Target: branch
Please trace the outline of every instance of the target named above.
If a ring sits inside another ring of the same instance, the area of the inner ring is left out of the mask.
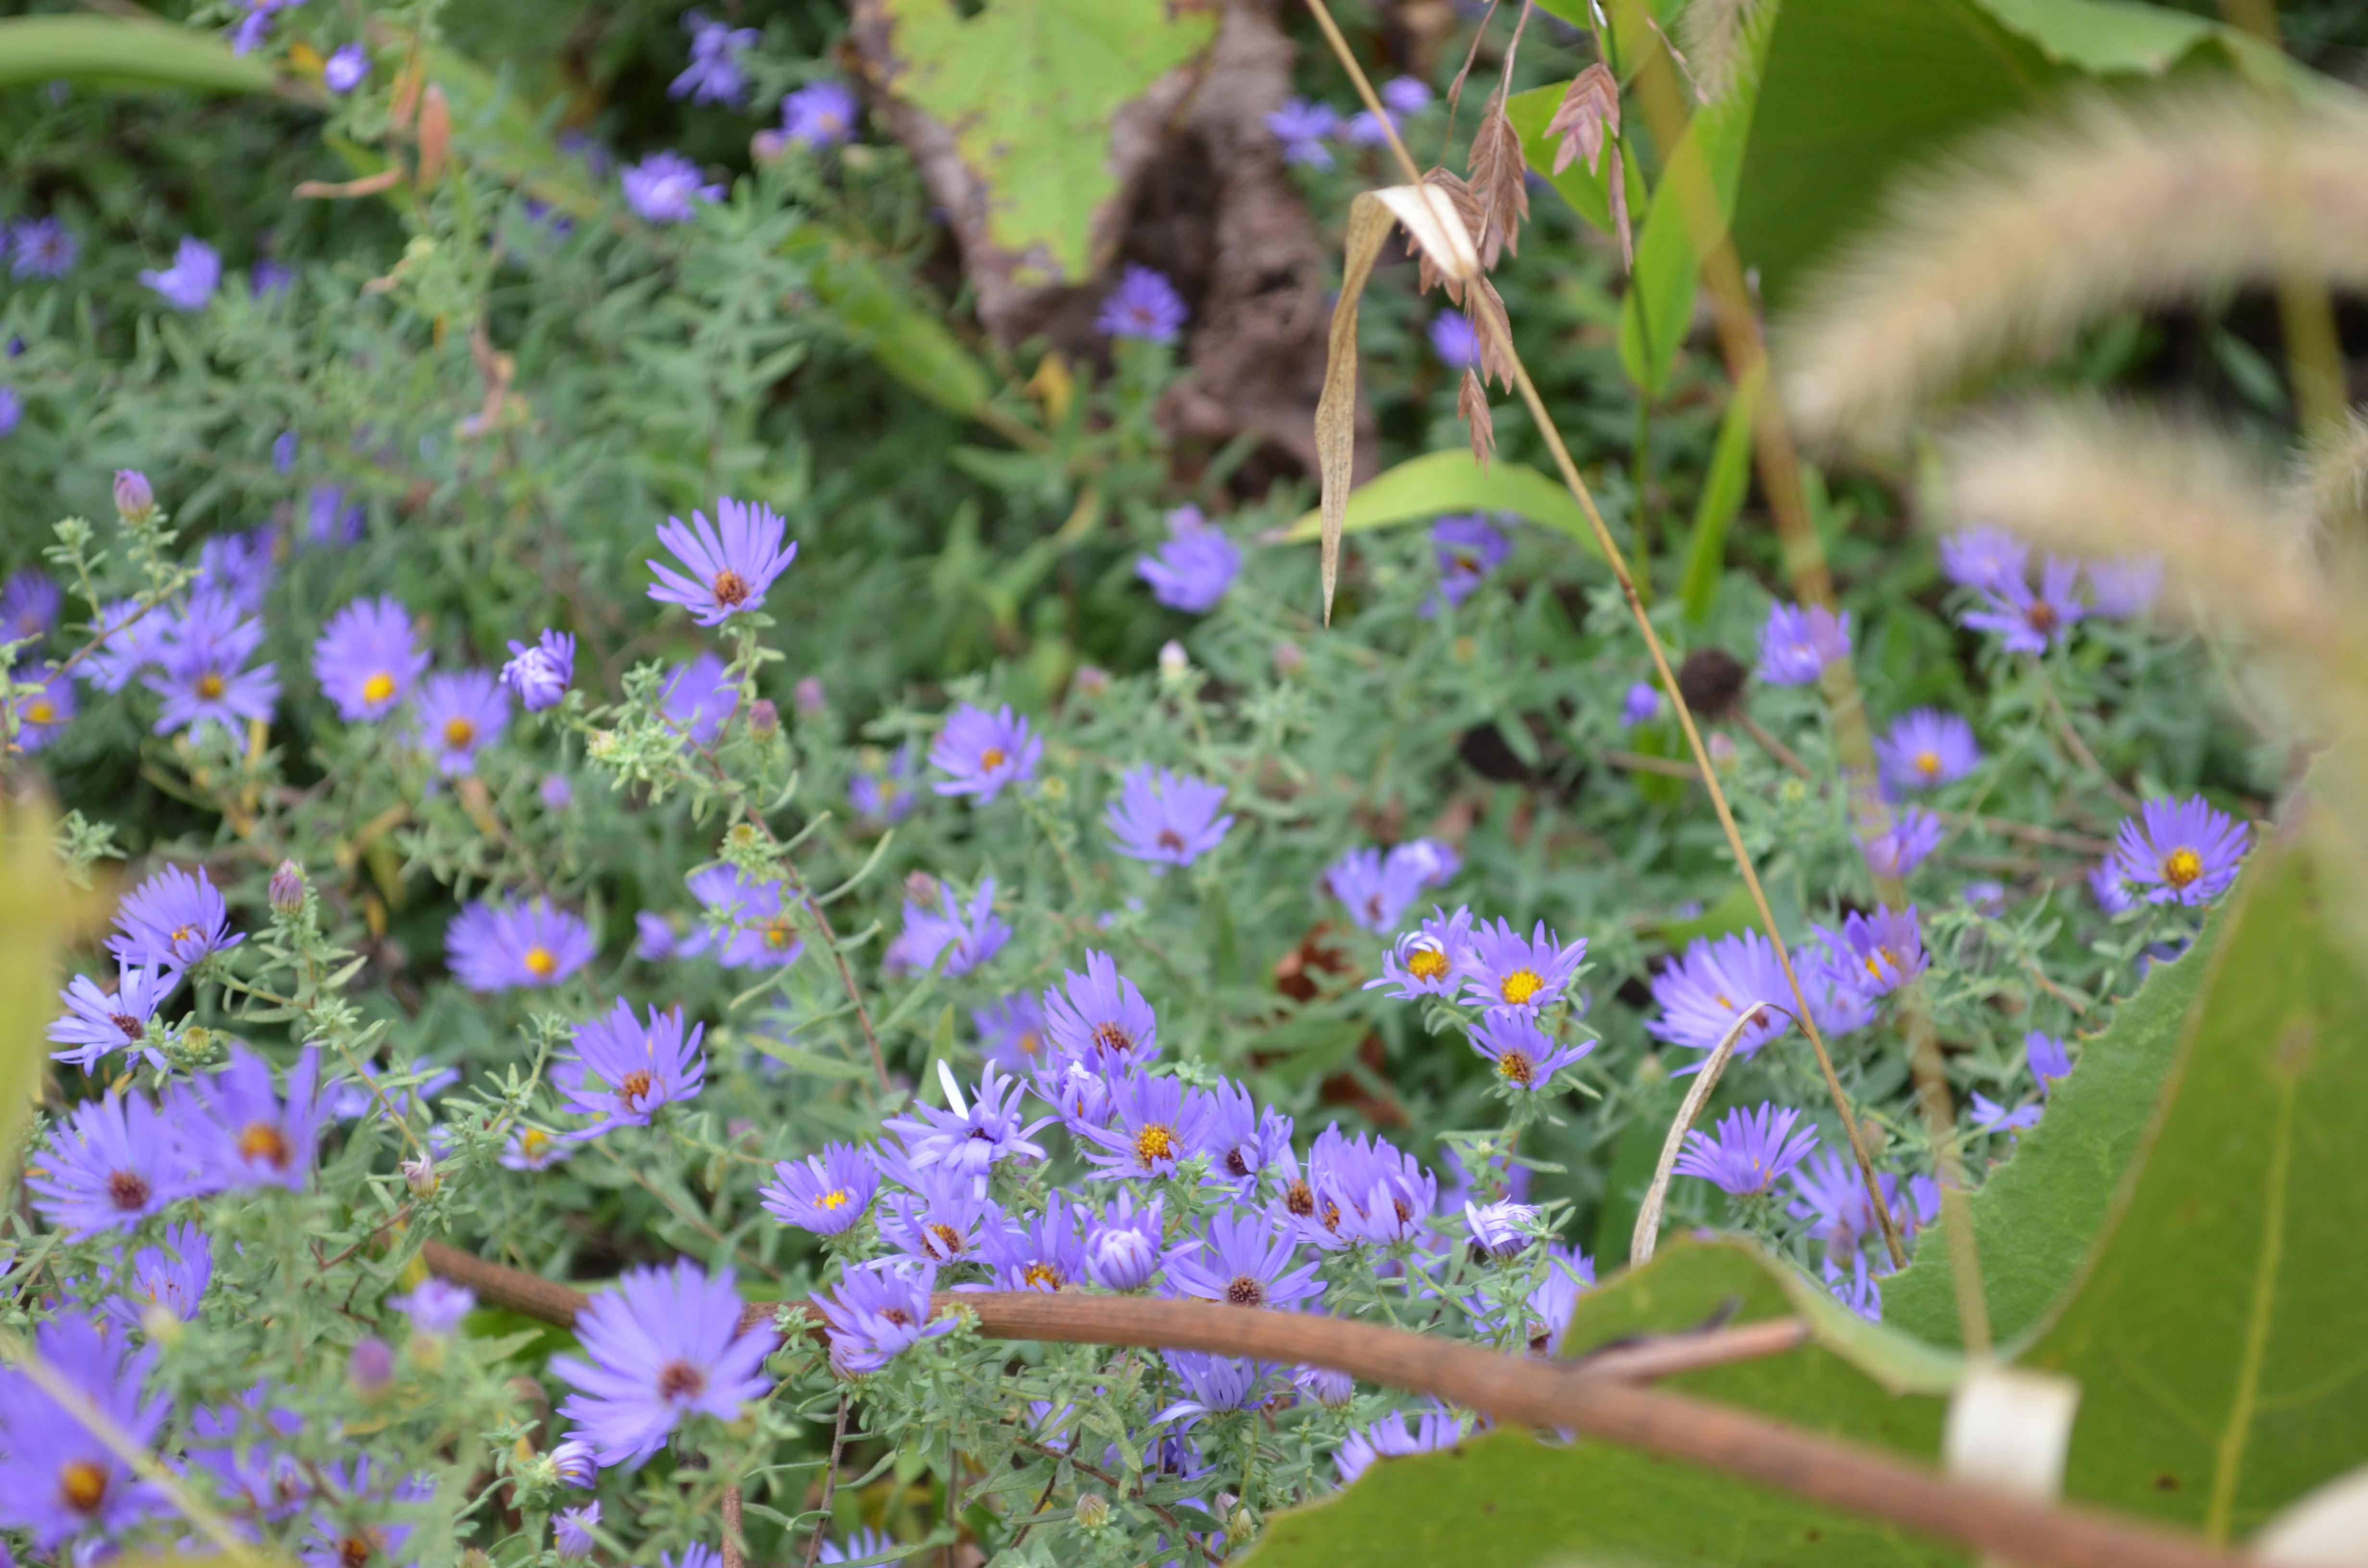
[[[1679,1460],[2006,1558],[2027,1568],[2238,1568],[2238,1560],[2180,1533],[2083,1508],[2062,1507],[1941,1478],[1922,1467],[1702,1400],[1635,1386],[1606,1372],[1617,1355],[1640,1376],[1708,1363],[1685,1358],[1673,1339],[1607,1354],[1596,1364],[1547,1362],[1349,1320],[1204,1303],[1070,1292],[939,1292],[934,1310],[972,1313],[988,1338],[1187,1349],[1322,1367],[1474,1408],[1508,1424],[1573,1431]],[[429,1242],[421,1254],[430,1271],[475,1290],[482,1301],[566,1326],[590,1299],[579,1290]],[[743,1318],[748,1327],[795,1318],[808,1336],[821,1333],[819,1315],[803,1303],[756,1303]],[[1763,1353],[1783,1347],[1765,1324],[1723,1335],[1692,1336],[1736,1359],[1732,1334],[1754,1334]]]

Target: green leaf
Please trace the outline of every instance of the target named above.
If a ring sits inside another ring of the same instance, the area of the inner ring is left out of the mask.
[[[1619,354],[1633,381],[1649,393],[1664,388],[1695,310],[1700,256],[1685,209],[1681,182],[1668,174],[1681,160],[1693,159],[1707,176],[1723,221],[1732,222],[1746,148],[1750,139],[1763,62],[1780,7],[1769,4],[1752,14],[1739,45],[1736,81],[1721,97],[1698,110],[1645,210],[1622,316]]]
[[[1530,467],[1499,460],[1482,465],[1465,449],[1450,449],[1410,460],[1381,474],[1349,494],[1343,532],[1357,532],[1434,517],[1443,513],[1476,510],[1508,512],[1566,534],[1594,551],[1595,536],[1577,501],[1559,482]],[[1311,542],[1321,537],[1321,514],[1311,510],[1275,536],[1276,542]]]
[[[210,92],[260,93],[272,90],[277,78],[263,59],[235,55],[220,36],[165,24],[109,16],[32,16],[0,20],[0,87],[33,85],[59,79],[180,87]]]
[[[820,224],[802,224],[784,247],[806,265],[814,295],[829,306],[847,336],[891,373],[929,401],[957,415],[973,417],[990,400],[994,387],[986,371],[934,313],[923,308],[902,279],[844,236]]]
[[[2027,1335],[2074,1282],[2135,1161],[2229,917],[2225,904],[2207,923],[2193,949],[2178,962],[2154,969],[2101,1034],[2082,1045],[2076,1070],[2055,1089],[2039,1126],[2020,1135],[2014,1154],[1990,1176],[1970,1202],[1993,1335],[2004,1344]],[[1883,1284],[1885,1323],[1940,1345],[1959,1343],[1959,1324],[1945,1241],[1936,1226],[1923,1233],[1910,1267]]]
[[[1881,1568],[1964,1563],[1962,1552],[1713,1472],[1596,1441],[1551,1448],[1526,1432],[1499,1432],[1445,1453],[1380,1461],[1339,1497],[1276,1516],[1247,1561],[1251,1568],[1433,1568],[1441,1563],[1486,1561],[1495,1568],[1536,1568],[1579,1560],[1643,1564],[1750,1564],[1754,1568]],[[1871,1324],[1849,1330],[1831,1318],[1850,1316],[1794,1270],[1740,1243],[1701,1245],[1679,1240],[1649,1264],[1582,1298],[1565,1347],[1579,1351],[1638,1334],[1680,1332],[1723,1317],[1745,1323],[1812,1312],[1820,1339],[1788,1354],[1680,1375],[1666,1386],[1796,1423],[1813,1430],[1928,1461],[1937,1455],[1944,1403],[1910,1388],[1938,1387],[1952,1369]]]
[[[2083,1391],[2064,1481],[2067,1495],[2201,1528],[2215,1541],[2245,1534],[2323,1482],[2368,1462],[2368,1352],[2360,1331],[2368,1266],[2368,978],[2328,925],[2330,893],[2302,827],[2290,824],[2283,838],[2263,845],[2229,900],[2217,950],[2180,961],[2211,966],[2126,1199],[2118,1204],[2083,1279],[2023,1363],[2078,1379]]]
[[[1096,264],[1088,250],[1097,217],[1120,188],[1110,166],[1111,123],[1121,108],[1140,97],[1165,74],[1195,59],[1215,36],[1217,18],[1212,6],[1171,6],[1167,0],[990,0],[967,17],[947,0],[883,0],[894,52],[906,67],[893,79],[890,90],[951,127],[957,150],[988,189],[987,234],[995,244],[1024,260],[1020,283],[1083,279]]]
[[[1754,419],[1766,385],[1765,361],[1735,390],[1724,415],[1690,534],[1679,593],[1686,618],[1697,626],[1706,623],[1714,610],[1723,579],[1726,534],[1748,493],[1754,453]]]

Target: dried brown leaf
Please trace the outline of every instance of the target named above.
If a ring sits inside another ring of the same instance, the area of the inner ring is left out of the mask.
[[[1628,207],[1624,165],[1616,144],[1612,152],[1613,163],[1607,183],[1610,218],[1620,242],[1624,271],[1634,271],[1634,242]]]
[[[1338,555],[1353,461],[1358,361],[1357,324],[1360,296],[1394,220],[1392,209],[1372,192],[1360,194],[1352,202],[1345,244],[1342,281],[1330,323],[1328,353],[1323,386],[1315,415],[1315,432],[1321,484],[1322,536],[1321,578],[1325,621],[1328,625],[1337,581]]]
[[[1559,176],[1580,154],[1585,156],[1590,175],[1596,171],[1607,139],[1617,139],[1621,129],[1621,108],[1617,81],[1605,64],[1599,61],[1588,66],[1569,84],[1545,131],[1547,140],[1560,139],[1551,172]],[[1619,165],[1615,149],[1615,171]]]
[[[426,87],[420,111],[418,137],[419,155],[416,184],[423,189],[434,184],[441,174],[450,146],[450,118],[447,99],[440,85],[431,83]]]
[[[1509,391],[1515,384],[1508,312],[1503,300],[1489,279],[1476,278],[1465,304],[1478,338],[1481,357],[1477,369],[1484,379],[1492,379]]]
[[[1458,399],[1458,415],[1466,422],[1474,460],[1485,466],[1493,457],[1496,449],[1492,414],[1484,387],[1476,371],[1467,369],[1462,379]]]
[[[1477,261],[1477,238],[1486,227],[1484,210],[1476,195],[1461,176],[1438,166],[1424,175],[1423,184],[1446,193],[1468,236],[1474,236],[1474,257]],[[1425,292],[1443,283],[1451,300],[1462,305],[1464,292],[1461,277],[1452,269],[1439,266],[1410,222],[1407,252],[1418,257],[1418,286]]]
[[[1529,217],[1525,162],[1519,135],[1507,118],[1501,95],[1490,97],[1470,152],[1471,188],[1484,217],[1484,225],[1477,233],[1484,268],[1493,270],[1504,251],[1518,254],[1519,225]]]

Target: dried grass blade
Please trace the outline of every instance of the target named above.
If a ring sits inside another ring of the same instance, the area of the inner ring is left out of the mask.
[[[1630,1267],[1639,1267],[1651,1259],[1656,1249],[1668,1187],[1686,1134],[1708,1101],[1743,1032],[1773,1007],[1767,1001],[1756,1001],[1740,1013],[1702,1066],[1668,1130],[1656,1172],[1640,1206],[1632,1236]]]
[[[1458,415],[1467,424],[1474,458],[1484,466],[1494,457],[1497,443],[1493,429],[1493,417],[1484,387],[1476,371],[1468,368],[1462,378],[1458,399]]]
[[[1326,375],[1315,415],[1315,432],[1319,462],[1323,524],[1321,574],[1324,619],[1328,626],[1337,584],[1338,555],[1352,470],[1358,367],[1357,320],[1361,293],[1391,226],[1395,208],[1386,201],[1387,192],[1360,194],[1352,203],[1345,244],[1342,283],[1331,321]]]

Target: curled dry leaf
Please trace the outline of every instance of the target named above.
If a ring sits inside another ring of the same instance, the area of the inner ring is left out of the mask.
[[[1483,268],[1474,235],[1482,226],[1479,204],[1461,177],[1436,168],[1418,185],[1388,187],[1372,193],[1376,199],[1408,230],[1408,251],[1419,258],[1419,284],[1425,291],[1444,282],[1450,298],[1462,303],[1465,283],[1479,277]]]
[[[1489,98],[1470,152],[1471,191],[1480,213],[1479,246],[1483,267],[1492,271],[1505,251],[1518,255],[1519,226],[1530,215],[1525,179],[1527,169],[1519,135],[1506,116],[1501,93]]]
[[[1595,172],[1607,140],[1616,140],[1621,131],[1621,109],[1617,80],[1600,61],[1589,65],[1568,85],[1545,131],[1547,140],[1560,140],[1551,172],[1559,176],[1578,157],[1584,155],[1590,174]]]
[[[1403,222],[1409,207],[1434,231],[1440,222],[1418,187],[1406,187],[1360,194],[1352,202],[1346,240],[1341,285],[1331,320],[1326,372],[1315,415],[1315,437],[1321,485],[1322,537],[1321,581],[1325,620],[1328,625],[1337,583],[1339,547],[1353,463],[1358,355],[1357,321],[1361,293],[1395,214]],[[1451,243],[1443,233],[1438,241],[1444,252]],[[1409,201],[1395,202],[1390,198],[1413,193]],[[1470,255],[1469,235],[1464,234],[1463,253]]]
[[[1484,466],[1493,458],[1496,449],[1492,414],[1482,381],[1475,370],[1467,368],[1463,376],[1458,395],[1458,415],[1467,425],[1474,458]]]

